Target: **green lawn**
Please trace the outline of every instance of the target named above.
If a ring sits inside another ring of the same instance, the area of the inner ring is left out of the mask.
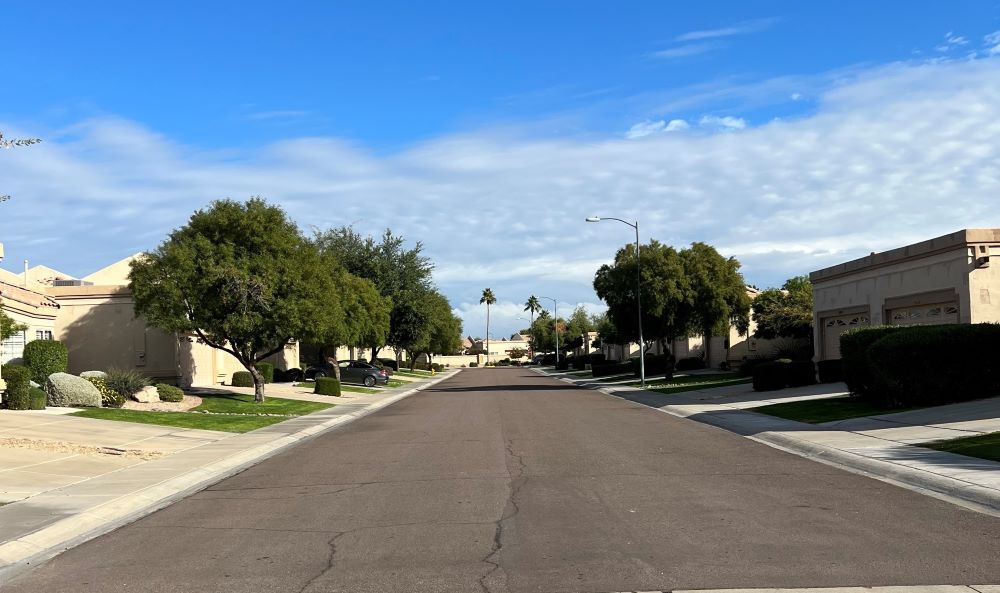
[[[831,398],[797,401],[752,408],[752,411],[791,420],[814,424],[877,415],[907,411],[915,408],[899,408],[887,409],[877,407],[859,398],[853,397],[842,396]]]
[[[393,374],[412,377],[425,378],[431,376],[431,371],[413,370],[414,371],[406,370],[400,370],[398,371],[392,371]]]
[[[983,435],[922,444],[923,447],[967,456],[996,461],[1000,461],[1000,432]]]
[[[253,394],[223,394],[201,395],[203,403],[189,412],[159,412],[103,408],[89,408],[72,414],[81,417],[197,429],[242,433],[280,422],[292,417],[306,414],[331,407],[331,404],[274,398],[267,398],[263,404],[253,404]]]
[[[743,377],[736,373],[722,373],[709,375],[696,375],[675,377],[669,380],[647,380],[647,390],[668,394],[733,385],[750,383],[752,379],[747,377]],[[640,382],[635,382],[628,385],[639,386]]]

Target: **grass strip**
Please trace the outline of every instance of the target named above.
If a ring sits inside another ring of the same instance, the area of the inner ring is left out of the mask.
[[[75,416],[106,420],[238,433],[244,433],[295,417],[331,407],[333,404],[292,400],[277,398],[267,398],[263,404],[253,403],[253,394],[202,394],[202,404],[188,412],[164,412],[102,408],[90,408],[71,414]]]
[[[1000,461],[1000,431],[982,435],[921,444],[920,446],[930,449],[994,461]]]
[[[796,421],[814,424],[907,411],[916,408],[899,408],[887,409],[877,407],[859,398],[844,396],[839,396],[831,398],[806,400],[776,404],[760,407],[752,408],[751,411]]]
[[[753,379],[744,377],[734,377],[736,378],[723,379],[708,381],[697,381],[669,384],[658,383],[647,386],[647,390],[666,394],[670,394],[691,391],[751,383]]]

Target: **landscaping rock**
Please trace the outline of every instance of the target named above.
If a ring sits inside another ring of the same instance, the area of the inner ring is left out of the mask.
[[[140,403],[155,403],[160,401],[158,390],[155,386],[148,386],[143,388],[139,391],[131,396]]]
[[[48,395],[48,405],[59,407],[102,407],[101,393],[94,385],[85,379],[66,373],[53,373],[48,378],[45,390]]]

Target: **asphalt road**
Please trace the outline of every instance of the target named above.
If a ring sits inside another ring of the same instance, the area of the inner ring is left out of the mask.
[[[4,593],[115,592],[504,592],[598,592],[684,588],[1000,583],[1000,521],[926,496],[799,458],[712,427],[670,416],[638,404],[571,387],[523,369],[471,370],[341,429],[316,438],[139,521],[62,554],[1,589]]]

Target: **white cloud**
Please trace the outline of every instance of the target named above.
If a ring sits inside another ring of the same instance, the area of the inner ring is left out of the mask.
[[[664,120],[653,121],[647,120],[634,125],[629,130],[625,135],[627,139],[636,139],[662,132],[670,132],[681,131],[689,129],[690,125],[683,119],[673,119],[668,122]]]
[[[935,47],[935,50],[942,53],[947,52],[954,48],[968,45],[969,41],[964,37],[956,35],[952,32],[947,32],[944,37],[944,41],[939,45]]]
[[[796,101],[798,101],[802,99],[803,97],[804,96],[800,93],[796,92],[790,95],[791,100]]]
[[[212,199],[260,194],[283,206],[303,227],[354,224],[360,231],[378,233],[388,225],[412,240],[421,240],[437,265],[435,277],[456,308],[476,304],[483,287],[491,286],[503,302],[522,303],[532,293],[560,298],[560,311],[578,302],[596,302],[591,285],[594,270],[634,237],[631,229],[619,224],[585,224],[590,214],[640,220],[643,241],[651,237],[676,245],[705,240],[741,260],[747,280],[761,287],[855,257],[963,228],[1000,226],[995,200],[1000,186],[1000,59],[924,64],[896,64],[842,76],[832,88],[807,87],[817,107],[811,115],[744,128],[740,133],[652,134],[637,143],[618,135],[528,136],[497,127],[442,136],[383,155],[338,138],[293,138],[252,149],[207,150],[186,145],[129,120],[101,117],[51,131],[0,121],[5,136],[44,138],[41,145],[0,153],[1,189],[15,198],[0,206],[0,234],[10,262],[26,259],[80,276],[156,243]],[[509,335],[521,325],[499,320],[496,330]],[[775,100],[786,101],[791,89],[779,81]]]
[[[722,116],[706,115],[699,120],[699,124],[703,127],[724,130],[741,130],[747,128],[747,123],[744,119],[731,116]]]
[[[715,29],[692,31],[685,33],[675,37],[675,41],[693,41],[734,36],[759,32],[764,30],[776,23],[778,19],[772,18],[745,21],[729,26]]]
[[[984,36],[984,41],[986,48],[986,53],[989,55],[996,55],[1000,54],[1000,30],[999,30]]]
[[[654,58],[668,60],[689,57],[699,55],[719,48],[718,44],[710,43],[698,43],[696,44],[688,44],[653,52],[649,55]]]

